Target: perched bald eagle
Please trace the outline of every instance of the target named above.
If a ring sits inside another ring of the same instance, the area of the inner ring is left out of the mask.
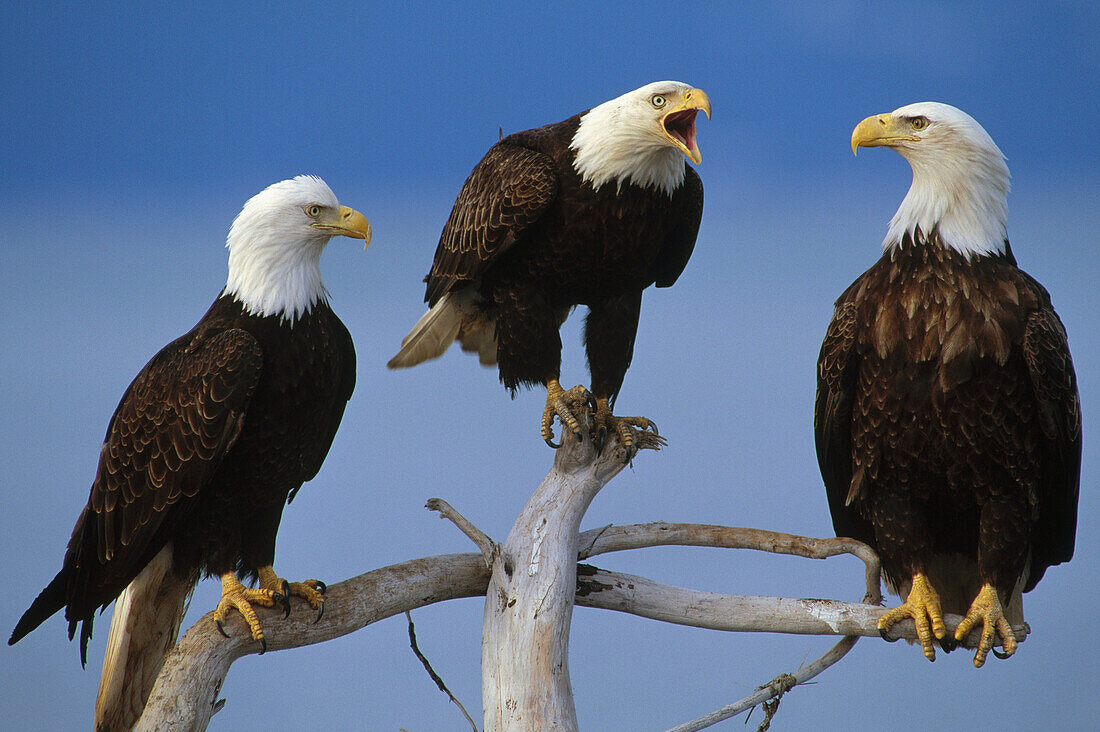
[[[582,386],[566,391],[560,385],[561,342],[558,330],[574,306],[588,306],[584,337],[595,401],[597,439],[615,433],[629,453],[634,442],[632,428],[656,428],[646,417],[613,417],[612,408],[632,358],[643,290],[653,284],[666,288],[676,281],[692,253],[702,213],[703,185],[683,156],[700,163],[695,124],[697,111],[711,112],[707,94],[677,81],[651,83],[556,124],[512,134],[493,146],[465,181],[441,236],[427,283],[425,299],[430,308],[403,341],[401,350],[388,364],[390,368],[409,367],[441,355],[456,338],[464,350],[477,352],[483,365],[498,364],[500,381],[514,394],[519,386],[546,385],[547,395],[540,433],[552,447],[554,416],[579,436],[577,409],[585,409],[589,394]]]
[[[215,614],[219,626],[233,607],[244,616],[256,641],[265,642],[253,605],[290,609],[288,595],[300,596],[322,612],[324,585],[316,580],[288,583],[273,570],[276,534],[285,502],[319,472],[355,383],[355,352],[349,332],[329,307],[318,263],[326,243],[336,234],[370,241],[370,226],[362,214],[342,206],[321,178],[301,176],[272,185],[248,201],[233,223],[227,239],[229,270],[227,286],[195,327],[156,354],[126,390],[108,426],[90,496],[73,530],[62,568],[21,618],[8,643],[13,644],[63,607],[71,639],[79,622],[81,663],[85,663],[95,612],[117,598],[95,713],[97,728],[128,729],[136,722],[168,649],[174,644],[187,599],[200,573],[221,577],[222,595]],[[259,589],[244,588],[237,573],[259,578]]]
[[[890,146],[910,161],[913,184],[889,225],[882,258],[840,296],[820,352],[815,417],[817,451],[836,533],[864,541],[878,551],[889,587],[907,600],[883,616],[878,626],[884,634],[899,619],[913,617],[925,657],[935,660],[933,637],[948,651],[980,622],[983,631],[973,664],[980,668],[998,636],[1007,658],[1018,646],[1010,625],[1023,622],[1021,593],[1034,589],[1047,567],[1071,559],[1074,547],[1082,443],[1080,404],[1066,333],[1045,288],[1018,268],[1007,239],[1006,219],[1009,173],[1001,152],[980,124],[955,107],[926,101],[863,120],[852,133],[852,147]],[[943,613],[964,615],[952,639],[946,636]]]

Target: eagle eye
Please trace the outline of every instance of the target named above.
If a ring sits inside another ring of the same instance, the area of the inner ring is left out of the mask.
[[[305,207],[305,212],[309,218],[316,218],[320,216],[322,209],[320,205],[316,204],[311,204]]]
[[[919,131],[923,130],[928,126],[929,122],[928,118],[921,116],[912,118],[910,122],[911,125],[914,130]]]
[[[651,103],[655,108],[659,108],[663,107],[666,103],[666,97],[660,94],[656,94],[651,97]]]

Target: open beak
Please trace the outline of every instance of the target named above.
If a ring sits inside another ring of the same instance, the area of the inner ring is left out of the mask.
[[[335,236],[343,236],[365,240],[365,248],[369,245],[372,235],[371,227],[364,215],[355,210],[342,205],[333,215],[321,219],[311,224],[315,228],[328,232]]]
[[[708,95],[700,89],[689,89],[683,93],[678,104],[669,109],[662,119],[662,126],[665,134],[674,145],[682,150],[686,156],[696,164],[701,163],[701,155],[696,142],[695,118],[699,111],[703,111],[709,119],[711,115],[711,105]]]
[[[909,141],[919,141],[918,137],[903,131],[897,120],[890,114],[881,114],[868,117],[860,122],[853,131],[851,139],[852,154],[856,154],[858,147],[892,146],[900,142]]]

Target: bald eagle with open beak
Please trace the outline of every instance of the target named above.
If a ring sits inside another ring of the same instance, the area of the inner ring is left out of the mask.
[[[580,436],[578,414],[592,402],[597,443],[613,434],[631,455],[637,429],[657,429],[647,417],[615,417],[611,411],[632,359],[643,290],[650,286],[671,287],[683,270],[693,250],[702,214],[703,190],[698,176],[685,159],[700,163],[695,121],[700,110],[710,117],[711,104],[704,91],[672,80],[647,85],[557,123],[509,135],[493,145],[464,183],[442,233],[427,280],[425,300],[430,308],[403,341],[401,350],[387,365],[403,369],[440,356],[457,339],[464,350],[478,353],[481,363],[498,367],[500,381],[514,394],[520,386],[545,385],[547,394],[540,435],[553,447],[554,418]],[[591,391],[579,386],[566,391],[559,384],[561,355],[560,327],[576,305],[588,307],[584,338],[591,378]]]
[[[1073,557],[1082,450],[1080,403],[1066,333],[1043,286],[1018,268],[1007,238],[1006,219],[1009,172],[1002,154],[986,131],[964,111],[927,101],[864,119],[852,133],[851,148],[887,146],[904,156],[913,169],[912,185],[889,225],[881,258],[840,296],[820,352],[815,417],[816,445],[836,533],[866,542],[880,554],[887,584],[906,601],[880,618],[882,633],[904,618],[913,618],[925,657],[935,661],[934,641],[949,651],[975,627],[983,628],[973,665],[982,667],[989,651],[1006,658],[1018,648],[1011,626],[1023,623],[1021,593],[1034,589],[1048,567]],[[947,634],[943,617],[947,613],[964,616],[952,637]]]

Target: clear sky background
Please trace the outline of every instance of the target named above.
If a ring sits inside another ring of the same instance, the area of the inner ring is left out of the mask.
[[[316,173],[374,224],[375,239],[366,253],[353,240],[334,239],[321,263],[334,308],[351,330],[359,354],[358,385],[325,466],[284,514],[275,567],[288,578],[319,577],[331,582],[414,557],[473,550],[463,535],[422,508],[428,497],[441,496],[499,541],[553,460],[538,436],[542,389],[510,399],[492,372],[458,350],[408,372],[387,372],[385,363],[422,311],[423,284],[441,228],[465,176],[499,135],[562,119],[653,80],[678,79],[708,91],[715,117],[698,121],[706,206],[695,254],[674,289],[646,292],[634,359],[617,409],[654,418],[671,444],[659,454],[643,454],[595,499],[583,527],[664,520],[750,526],[814,536],[833,535],[812,440],[814,364],[836,296],[877,258],[885,226],[911,182],[907,163],[890,150],[849,151],[850,130],[865,116],[926,99],[956,104],[981,122],[1006,154],[1013,174],[1008,233],[1020,265],[1047,287],[1070,335],[1086,420],[1077,556],[1049,572],[1024,603],[1033,634],[1013,658],[975,670],[966,651],[926,663],[918,648],[867,639],[817,681],[784,697],[773,729],[1083,728],[1100,718],[1095,608],[1100,604],[1096,418],[1099,413],[1100,220],[1100,9],[1085,1],[1029,3],[486,3],[455,9],[420,3],[279,4],[191,3],[170,11],[129,4],[4,3],[0,8],[0,286],[0,472],[0,628],[5,634],[59,568],[71,528],[88,494],[103,433],[120,394],[149,357],[199,319],[225,282],[227,228],[245,200],[271,183],[301,173]],[[736,700],[825,651],[835,639],[703,631],[580,607],[574,614],[570,661],[579,718],[585,729],[662,729]],[[231,669],[213,728],[461,729],[465,724],[408,650],[405,620],[397,617],[322,646],[243,659]],[[850,558],[816,561],[719,550],[664,548],[598,557],[596,565],[715,592],[860,599],[862,565]],[[75,729],[89,726],[110,614],[97,623],[86,672],[58,614],[14,648],[0,647],[0,720],[10,729]],[[471,713],[480,710],[479,652],[483,602],[473,598],[415,611],[420,647]],[[577,313],[564,329],[563,384],[587,383]],[[185,626],[215,606],[219,585],[201,582]]]

